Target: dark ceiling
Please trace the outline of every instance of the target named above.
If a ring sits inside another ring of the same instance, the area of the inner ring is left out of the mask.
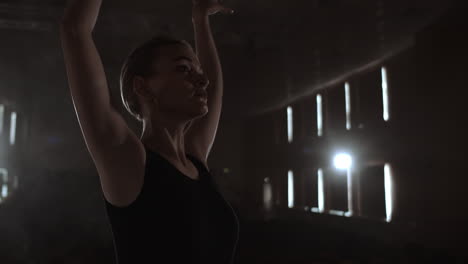
[[[266,70],[273,65],[279,66],[294,84],[288,94],[294,94],[304,89],[310,89],[311,76],[295,69],[298,66],[311,68],[306,72],[315,72],[312,83],[316,85],[337,77],[345,72],[376,59],[407,44],[414,33],[444,12],[450,5],[452,1],[442,0],[412,0],[408,1],[370,0],[318,0],[270,1],[258,0],[240,1],[228,0],[223,3],[236,10],[236,14],[231,16],[216,15],[212,20],[213,29],[225,70],[227,89],[236,90],[238,95],[257,89],[238,76],[246,76],[242,71],[250,71],[247,75],[251,78],[264,74],[263,70],[253,73],[246,64],[252,65],[252,60],[264,60],[262,56],[270,58]],[[156,1],[140,0],[133,1],[113,0],[103,2],[101,16],[96,28],[95,37],[108,70],[117,72],[124,57],[132,47],[151,36],[162,32],[174,34],[193,43],[192,30],[190,20],[191,0]],[[66,1],[50,0],[5,0],[0,3],[0,30],[7,36],[17,36],[16,41],[3,41],[2,47],[10,51],[13,46],[18,50],[25,45],[34,43],[34,46],[27,46],[30,52],[40,52],[41,69],[50,72],[63,67],[60,48],[57,42],[57,24],[61,17]],[[254,110],[253,105],[268,105],[269,100],[263,96],[259,98],[251,97],[245,111],[250,112]],[[226,96],[226,112],[232,113],[230,98],[239,98]],[[26,60],[26,56],[17,60]],[[43,66],[43,62],[47,62],[47,67]],[[262,98],[263,102],[256,102]]]

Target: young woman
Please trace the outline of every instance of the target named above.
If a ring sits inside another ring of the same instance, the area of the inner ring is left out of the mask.
[[[128,112],[143,123],[143,132],[140,138],[132,132],[117,111],[112,107],[103,66],[92,38],[92,33],[103,0],[71,0],[66,10],[61,26],[61,37],[70,90],[78,120],[88,149],[99,174],[107,213],[113,235],[116,257],[119,264],[134,263],[232,263],[238,239],[238,220],[233,210],[214,186],[207,163],[207,158],[215,138],[221,111],[223,91],[222,71],[210,27],[209,16],[218,12],[229,13],[234,11],[219,4],[217,0],[193,0],[192,21],[194,26],[197,54],[187,42],[169,37],[156,37],[138,47],[131,53],[122,67],[121,78],[121,93],[123,102]]]

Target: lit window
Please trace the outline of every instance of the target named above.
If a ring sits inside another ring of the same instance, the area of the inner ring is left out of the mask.
[[[8,181],[8,170],[4,168],[0,168],[0,183],[7,183]]]
[[[350,90],[350,86],[348,82],[346,82],[345,85],[345,93],[346,111],[346,129],[349,130],[351,129],[351,99]]]
[[[8,194],[8,186],[7,184],[3,184],[2,187],[1,191],[1,195],[3,199],[7,198]]]
[[[322,97],[319,93],[316,98],[317,106],[317,132],[319,137],[321,137],[323,134],[323,122],[322,105]]]
[[[323,213],[325,209],[324,206],[325,202],[324,191],[323,170],[322,169],[318,169],[318,208],[318,212]]]
[[[386,221],[389,222],[392,220],[393,208],[393,191],[392,180],[391,167],[389,163],[386,163],[384,167],[384,177],[385,177],[384,181],[385,191],[385,197],[386,217]]]
[[[13,181],[13,188],[16,189],[18,188],[18,183],[19,185],[18,180],[18,176],[14,176]]]
[[[4,133],[3,132],[4,118],[4,116],[5,109],[4,105],[0,105],[0,134]]]
[[[288,206],[289,208],[293,208],[294,206],[294,184],[293,173],[290,169],[288,172]]]
[[[352,156],[346,153],[339,153],[341,154],[336,154],[333,161],[335,167],[339,170],[346,170],[347,184],[347,195],[348,211],[346,212],[346,216],[352,216],[353,214],[353,204],[352,193],[353,189],[352,184],[352,176],[351,169],[353,164],[352,163]]]
[[[11,118],[10,135],[10,145],[14,145],[15,144],[16,128],[16,124],[17,116],[16,112],[12,112],[11,114]]]
[[[4,168],[0,168],[0,201],[7,198],[8,194],[8,170]]]
[[[388,86],[387,71],[385,67],[382,67],[381,71],[382,79],[382,85],[383,105],[383,118],[385,121],[389,121],[390,117],[389,112],[389,105],[388,90]]]
[[[288,106],[287,109],[287,120],[288,138],[288,142],[291,143],[293,139],[293,112],[292,107]]]
[[[272,187],[270,181],[270,180],[267,176],[264,180],[263,189],[263,196],[264,206],[267,211],[271,210],[272,206]]]

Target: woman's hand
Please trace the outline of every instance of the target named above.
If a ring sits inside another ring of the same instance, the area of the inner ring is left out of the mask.
[[[220,12],[226,14],[231,14],[235,11],[229,8],[225,7],[219,3],[219,0],[192,0],[193,5],[192,12],[192,17],[194,20],[204,18],[217,13]]]

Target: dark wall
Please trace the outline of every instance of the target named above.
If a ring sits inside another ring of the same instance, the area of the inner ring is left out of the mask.
[[[361,217],[349,218],[341,217],[335,229],[329,235],[337,237],[344,232],[367,233],[370,226],[376,228],[375,237],[380,241],[386,240],[388,235],[400,237],[391,243],[415,243],[424,247],[459,249],[466,248],[467,244],[463,235],[466,231],[467,213],[465,209],[468,200],[463,194],[467,185],[465,152],[467,145],[466,109],[468,45],[465,32],[468,24],[465,17],[466,10],[460,7],[454,9],[415,35],[413,44],[409,48],[373,67],[348,79],[352,90],[353,128],[349,131],[344,130],[344,82],[302,98],[291,104],[294,110],[294,142],[288,145],[286,133],[286,108],[255,117],[244,123],[245,150],[244,164],[248,170],[245,176],[251,180],[245,191],[245,210],[258,219],[266,219],[262,203],[262,189],[264,177],[271,176],[275,200],[274,219],[291,221],[292,217],[311,223],[326,216],[303,211],[304,205],[315,206],[312,201],[307,201],[303,198],[313,194],[298,175],[294,185],[296,206],[292,209],[287,209],[287,171],[293,168],[300,176],[305,171],[329,166],[329,159],[336,146],[346,146],[355,150],[357,161],[361,167],[357,173],[361,181],[361,201],[363,213]],[[392,165],[395,197],[392,223],[383,223],[383,165],[386,161]],[[385,66],[388,72],[391,116],[389,123],[382,120],[382,97],[380,87],[380,66]],[[324,97],[325,137],[317,138],[315,127],[315,97],[318,92]],[[293,221],[283,227],[287,229],[298,222]],[[325,220],[320,225],[325,228],[330,226]],[[367,224],[353,225],[360,221]],[[392,228],[401,232],[389,232]],[[375,178],[380,173],[381,180]]]

